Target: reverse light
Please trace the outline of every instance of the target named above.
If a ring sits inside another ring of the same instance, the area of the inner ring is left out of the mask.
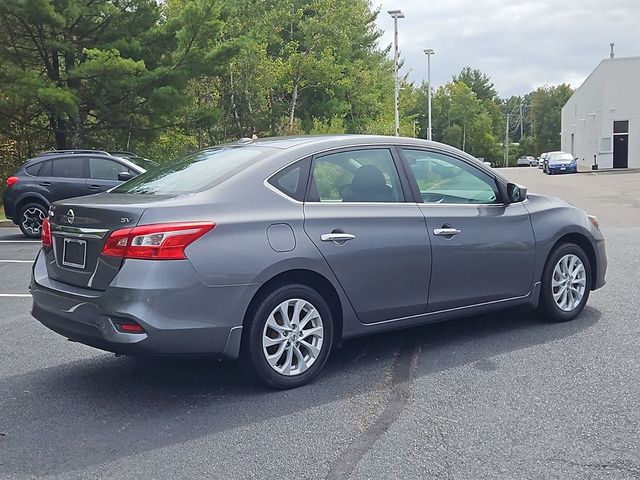
[[[102,249],[102,255],[123,258],[159,260],[169,260],[186,259],[185,251],[186,247],[215,227],[215,222],[194,222],[192,223],[176,223],[154,224],[116,230],[109,235]]]
[[[15,176],[11,176],[6,179],[6,187],[10,187],[15,184],[19,181],[19,177]]]
[[[51,226],[48,218],[45,218],[42,223],[41,236],[42,247],[51,247],[52,245]]]

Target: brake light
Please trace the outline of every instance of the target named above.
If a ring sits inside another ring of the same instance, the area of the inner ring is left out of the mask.
[[[51,226],[48,218],[45,218],[42,223],[41,236],[42,247],[51,247],[52,245]]]
[[[124,258],[162,260],[186,259],[185,251],[186,247],[215,227],[215,222],[195,222],[193,223],[173,223],[146,225],[117,230],[111,233],[103,247],[101,255]]]
[[[15,176],[11,176],[6,179],[6,187],[10,187],[15,184],[19,181],[19,177]]]

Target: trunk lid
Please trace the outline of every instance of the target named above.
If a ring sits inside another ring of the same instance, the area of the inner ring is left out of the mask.
[[[96,290],[105,290],[117,274],[124,261],[120,258],[101,256],[102,248],[110,233],[114,230],[136,226],[145,211],[152,204],[163,200],[156,195],[152,196],[117,194],[108,193],[56,202],[52,205],[49,218],[51,226],[53,249],[46,253],[48,275],[53,279],[68,284]]]

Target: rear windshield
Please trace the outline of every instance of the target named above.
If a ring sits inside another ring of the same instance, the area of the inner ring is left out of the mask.
[[[210,188],[230,178],[271,153],[276,152],[273,148],[251,145],[253,146],[228,146],[212,148],[174,160],[167,164],[154,168],[115,188],[110,192],[117,193],[171,195],[178,195],[199,192]]]

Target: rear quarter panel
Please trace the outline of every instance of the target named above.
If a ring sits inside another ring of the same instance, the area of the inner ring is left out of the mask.
[[[358,328],[358,323],[348,300],[333,273],[322,256],[303,230],[303,204],[283,197],[269,189],[261,182],[250,182],[256,187],[250,192],[237,193],[239,188],[246,188],[247,183],[239,181],[234,192],[234,182],[230,181],[224,183],[225,188],[196,195],[182,205],[147,209],[138,224],[195,221],[212,221],[216,224],[215,228],[186,248],[186,255],[203,282],[209,286],[246,285],[245,296],[237,303],[236,316],[243,317],[250,302],[260,286],[277,275],[292,270],[310,270],[324,276],[333,286],[340,298],[343,314],[344,327]],[[275,224],[286,224],[290,226],[295,239],[293,249],[286,251],[276,251],[269,242],[268,229]]]

